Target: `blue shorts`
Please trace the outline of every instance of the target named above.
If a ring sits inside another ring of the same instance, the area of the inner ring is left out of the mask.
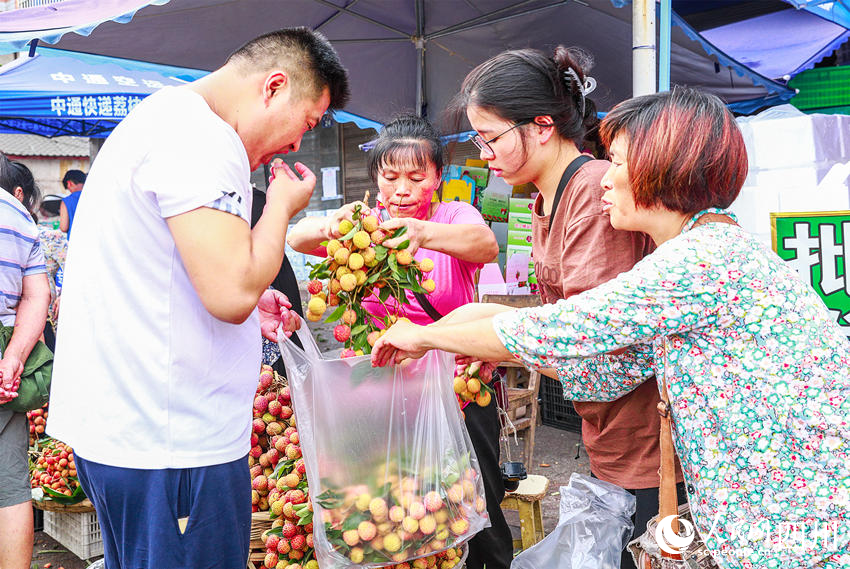
[[[247,456],[229,463],[199,468],[148,470],[114,467],[88,461],[77,455],[76,462],[79,479],[83,489],[95,506],[104,544],[105,564],[108,569],[245,569],[248,560],[251,523],[251,484]],[[177,520],[188,517],[182,532]]]

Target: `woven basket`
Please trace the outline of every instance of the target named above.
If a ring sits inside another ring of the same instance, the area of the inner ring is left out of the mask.
[[[78,503],[69,505],[63,504],[49,499],[43,500],[33,500],[32,503],[35,508],[45,511],[64,513],[81,513],[94,512],[95,509],[91,501],[87,498]]]

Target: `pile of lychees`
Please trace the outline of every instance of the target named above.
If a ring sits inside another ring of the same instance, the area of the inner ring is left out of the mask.
[[[34,447],[39,439],[45,436],[46,421],[48,416],[48,407],[46,404],[43,408],[27,411],[29,431],[29,447]]]
[[[314,569],[318,567],[315,560],[311,561],[313,544],[312,525],[312,507],[309,500],[305,468],[288,385],[284,378],[274,372],[270,366],[264,365],[261,370],[257,391],[254,402],[249,466],[251,470],[253,511],[268,511],[273,520],[271,529],[262,535],[266,551],[263,566],[267,569]]]
[[[51,499],[63,503],[70,504],[82,501],[86,497],[79,483],[73,451],[69,446],[62,442],[51,438],[45,438],[38,441],[37,446],[30,451],[30,465],[31,487],[43,489],[45,499]]]
[[[416,262],[408,249],[409,241],[405,240],[394,249],[389,249],[381,244],[385,241],[402,237],[406,231],[405,226],[389,234],[379,228],[378,218],[359,205],[354,208],[352,218],[342,220],[338,227],[340,239],[332,239],[326,243],[327,259],[312,265],[308,290],[311,296],[307,306],[306,319],[318,322],[329,307],[336,307],[326,321],[330,322],[341,321],[334,329],[334,338],[345,345],[342,358],[369,353],[382,332],[399,319],[398,309],[409,303],[404,290],[425,294],[435,291],[434,280],[423,277],[434,268],[433,260],[426,258]],[[387,311],[391,315],[380,319],[364,311],[362,301],[374,294],[380,303],[386,303],[390,297],[395,299],[397,309]]]
[[[435,554],[457,546],[471,536],[471,520],[476,517],[486,516],[486,501],[479,491],[481,487],[476,470],[458,463],[446,470],[455,473],[439,477],[412,475],[378,475],[376,479],[381,482],[375,486],[359,485],[327,490],[315,498],[322,509],[325,532],[334,549],[356,564],[394,562],[403,564],[409,560]],[[403,472],[407,469],[386,468],[382,465],[376,469],[384,473],[394,471]]]

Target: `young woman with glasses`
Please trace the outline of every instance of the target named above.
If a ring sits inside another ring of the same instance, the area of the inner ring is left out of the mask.
[[[465,79],[455,102],[455,117],[465,115],[478,134],[473,140],[494,175],[502,177],[511,185],[531,183],[539,190],[532,213],[534,267],[544,303],[553,303],[597,286],[626,271],[655,248],[647,234],[613,229],[602,207],[602,178],[611,163],[582,154],[590,145],[599,149],[596,106],[587,96],[596,82],[586,74],[592,62],[590,56],[580,50],[559,46],[551,57],[537,50],[506,51],[477,66]],[[629,490],[636,495],[635,535],[643,533],[647,521],[658,511],[659,419],[655,409],[660,396],[654,379],[612,402],[574,402],[576,410],[582,417],[582,433],[593,475]],[[621,567],[634,567],[630,556],[624,553]]]

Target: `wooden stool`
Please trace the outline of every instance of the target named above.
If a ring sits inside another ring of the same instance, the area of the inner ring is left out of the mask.
[[[544,533],[541,507],[540,503],[548,489],[549,481],[545,476],[537,475],[530,475],[524,480],[520,481],[519,486],[516,491],[507,493],[501,503],[501,509],[517,510],[520,516],[521,532],[521,538],[513,541],[514,548],[521,547],[524,551],[544,538]]]

